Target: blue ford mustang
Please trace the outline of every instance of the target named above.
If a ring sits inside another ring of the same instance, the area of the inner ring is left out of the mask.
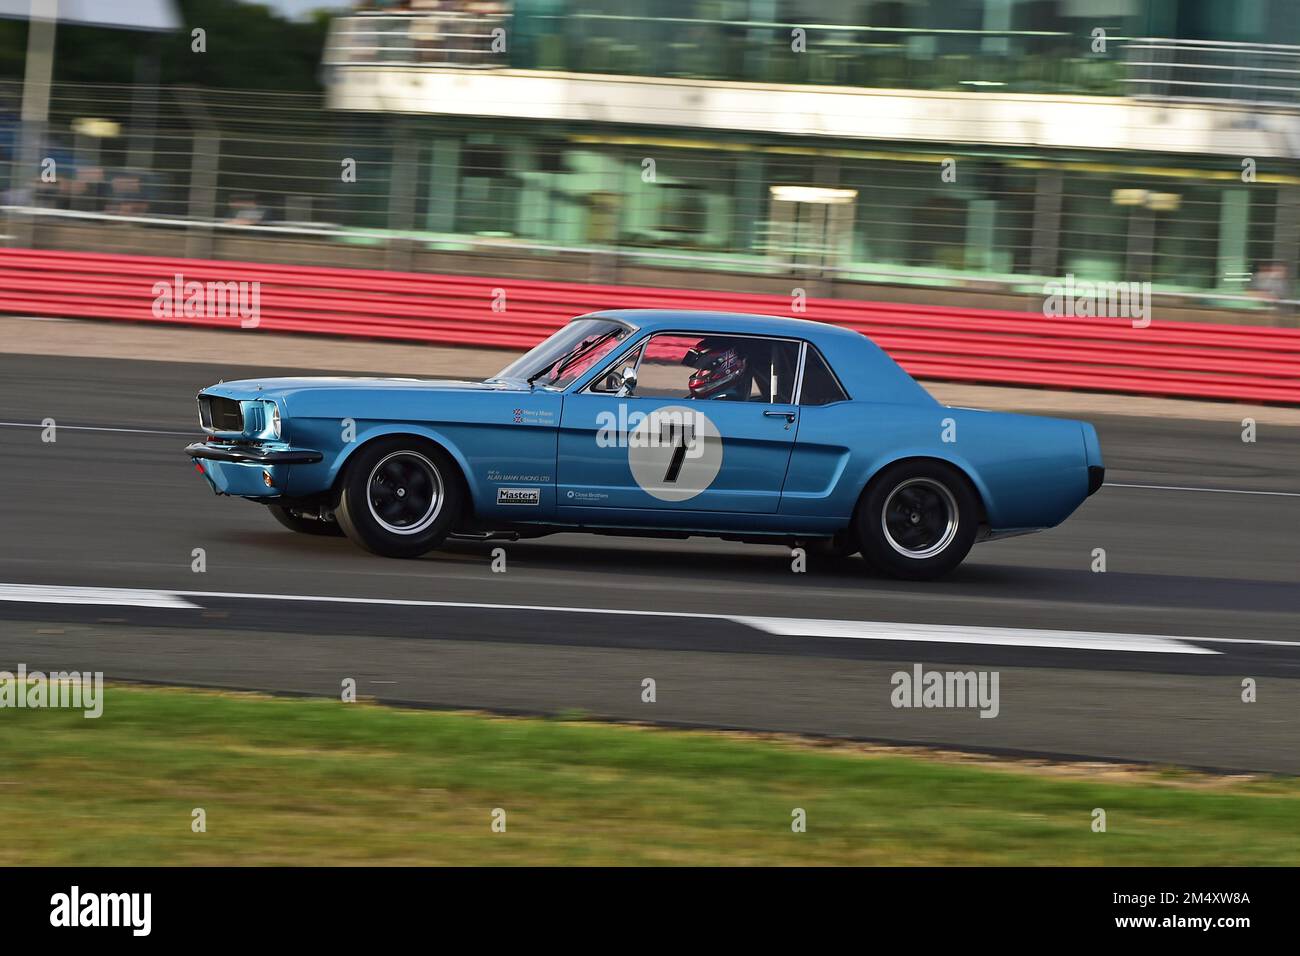
[[[626,309],[578,317],[495,376],[482,382],[379,378],[286,378],[229,382],[205,389],[198,395],[200,422],[208,438],[185,449],[216,492],[262,503],[287,528],[309,534],[344,534],[370,552],[410,558],[439,547],[449,537],[516,538],[568,531],[801,543],[841,556],[859,552],[879,571],[916,580],[937,577],[959,565],[975,541],[1055,527],[1101,486],[1104,472],[1097,433],[1086,423],[943,406],[862,334],[815,322],[755,315]]]

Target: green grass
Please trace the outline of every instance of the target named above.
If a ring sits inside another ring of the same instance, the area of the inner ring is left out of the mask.
[[[1300,864],[1300,788],[1295,780],[1221,780],[1177,773],[1053,773],[750,738],[576,722],[401,710],[358,704],[110,686],[99,721],[56,710],[0,710],[0,865],[29,864],[1174,864]],[[807,833],[791,833],[791,810],[807,810]],[[191,810],[206,809],[207,833],[191,833]],[[1108,833],[1091,832],[1092,809],[1107,811]],[[494,807],[506,810],[506,833],[490,830]]]

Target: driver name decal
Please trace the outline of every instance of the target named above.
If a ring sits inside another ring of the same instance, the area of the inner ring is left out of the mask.
[[[547,409],[529,409],[517,407],[511,410],[511,419],[513,424],[550,426],[555,424],[555,414],[553,410]]]

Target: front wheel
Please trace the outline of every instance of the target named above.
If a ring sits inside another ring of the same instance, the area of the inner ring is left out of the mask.
[[[965,475],[950,465],[935,461],[902,462],[885,469],[873,480],[859,508],[856,523],[864,557],[880,571],[896,577],[915,580],[928,580],[941,577],[957,567],[969,552],[978,533],[980,517],[979,499]]]
[[[405,558],[417,557],[443,544],[461,510],[461,492],[454,462],[442,449],[417,439],[396,438],[379,440],[357,451],[349,462],[343,478],[336,518],[348,537],[360,546],[382,556]]]

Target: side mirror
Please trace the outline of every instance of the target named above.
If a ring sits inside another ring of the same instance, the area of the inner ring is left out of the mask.
[[[622,383],[618,393],[622,396],[626,396],[631,394],[635,388],[637,383],[636,371],[634,366],[626,366],[622,372]]]

